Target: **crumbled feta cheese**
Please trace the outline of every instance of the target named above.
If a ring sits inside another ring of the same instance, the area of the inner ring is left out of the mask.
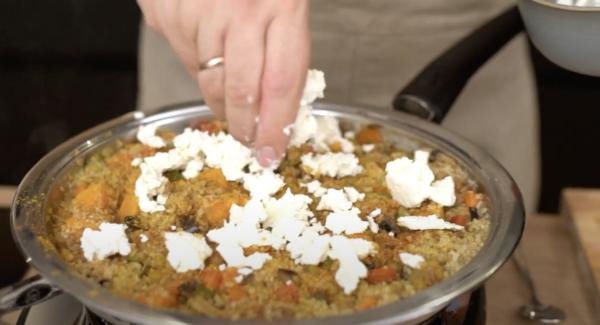
[[[167,260],[173,269],[178,273],[185,272],[192,270],[203,269],[205,265],[204,262],[213,252],[206,242],[205,238],[201,235],[197,235],[182,231],[178,232],[164,232],[165,244],[168,251]]]
[[[319,234],[319,229],[315,229],[314,227],[309,227],[304,230],[301,236],[291,239],[286,248],[290,255],[290,257],[294,259],[297,264],[312,265],[317,265],[325,260],[328,254],[330,246],[330,235],[323,235]]]
[[[227,267],[226,266],[225,264],[221,264],[218,266],[218,270],[221,271],[225,271]]]
[[[252,151],[246,147],[241,143],[234,139],[231,135],[223,133],[212,135],[194,130],[202,139],[198,143],[202,150],[205,156],[205,162],[207,166],[214,168],[220,168],[228,181],[236,181],[241,180],[244,174],[243,169],[252,162]]]
[[[369,225],[369,223],[361,219],[359,215],[360,211],[356,207],[351,210],[347,211],[335,211],[329,214],[326,220],[325,227],[330,230],[336,235],[341,233],[352,234],[361,233],[365,231]]]
[[[455,192],[455,188],[453,180],[451,176],[447,176],[441,180],[436,181],[432,183],[430,190],[430,198],[441,205],[446,206],[450,206],[454,204],[456,199]]]
[[[191,179],[196,177],[202,169],[203,169],[204,165],[203,161],[199,159],[194,159],[190,161],[189,161],[181,175],[186,179]]]
[[[362,172],[363,168],[359,163],[358,159],[353,153],[328,153],[316,155],[311,153],[301,156],[302,165],[307,168],[310,173],[316,176],[323,175],[336,178],[356,175]]]
[[[287,126],[283,128],[283,132],[286,136],[290,136],[292,132],[292,130],[294,126],[294,124],[291,124],[287,125]]]
[[[225,261],[229,267],[235,267],[237,268],[246,267],[254,269],[260,269],[267,260],[271,259],[271,255],[264,253],[254,253],[248,256],[244,255],[243,248],[255,245],[269,245],[280,248],[284,244],[265,229],[260,229],[260,223],[264,221],[267,217],[262,202],[258,199],[251,199],[243,208],[235,204],[231,205],[229,221],[225,223],[223,227],[211,230],[207,233],[207,237],[212,241],[218,244],[216,249]]]
[[[353,202],[349,200],[344,190],[329,188],[321,198],[319,203],[317,206],[317,210],[321,210],[342,211],[351,210]]]
[[[327,152],[331,150],[329,146],[335,143],[339,143],[343,152],[350,153],[354,151],[354,146],[352,142],[347,139],[343,138],[341,132],[338,120],[334,117],[328,116],[316,117],[317,125],[317,129],[313,137],[313,139],[316,149],[321,152]]]
[[[374,248],[371,242],[358,238],[349,238],[342,236],[332,236],[330,240],[331,249],[329,253],[329,257],[339,261],[339,267],[335,275],[336,282],[343,288],[345,293],[350,295],[356,288],[360,279],[367,277],[367,267],[359,260],[374,252]]]
[[[400,252],[399,256],[403,264],[415,269],[420,269],[421,265],[425,262],[425,260],[422,255],[413,254],[405,252]]]
[[[170,228],[171,231],[174,231],[178,228],[174,225],[171,225]]]
[[[291,130],[293,131],[290,140],[290,146],[294,146],[298,147],[312,139],[317,132],[318,125],[316,118],[312,114],[312,108],[309,106],[301,106],[297,114],[293,129]]]
[[[395,237],[395,233],[393,232],[388,232],[388,236],[393,237]]]
[[[290,136],[290,129],[294,132],[291,132],[290,146],[299,146],[307,142],[312,141],[319,152],[326,152],[330,151],[329,145],[339,143],[343,152],[349,153],[354,151],[354,144],[342,136],[337,118],[331,117],[313,117],[311,104],[318,98],[322,98],[325,87],[325,81],[323,72],[316,70],[309,70],[306,84],[298,113],[295,122],[293,126],[284,128],[283,133]]]
[[[344,138],[349,139],[354,139],[356,135],[355,132],[351,131],[346,131],[344,134]]]
[[[290,140],[290,146],[299,146],[310,140],[317,132],[318,127],[316,118],[313,116],[311,104],[318,98],[324,97],[324,90],[326,86],[323,72],[316,70],[309,70],[307,76],[306,83],[301,100],[301,104],[294,125],[291,129],[292,132]]]
[[[267,215],[262,202],[258,199],[251,199],[245,206],[241,207],[235,204],[231,205],[229,220],[220,228],[211,230],[207,233],[207,237],[212,241],[221,244],[231,243],[243,248],[255,245],[261,246],[264,245],[271,245],[278,248],[282,246],[283,242],[279,240],[268,231],[260,228],[262,222],[266,221]],[[235,266],[230,263],[226,260],[228,266]]]
[[[234,267],[238,268],[243,267],[247,267],[251,268],[255,270],[262,268],[265,262],[271,259],[270,255],[266,253],[254,253],[246,257],[244,254],[243,248],[234,241],[225,242],[219,243],[216,249],[217,251],[226,262],[229,267]]]
[[[324,97],[324,90],[326,86],[325,80],[323,72],[315,69],[310,69],[307,74],[306,83],[302,96],[301,101],[301,105],[309,105],[313,103],[316,99]]]
[[[327,189],[321,186],[321,184],[318,180],[314,180],[310,182],[305,184],[300,184],[301,187],[306,187],[307,191],[317,197],[321,197],[322,196],[326,193]]]
[[[273,172],[273,171],[268,169],[264,169],[263,171],[258,173],[252,174],[245,174],[243,177],[243,185],[245,189],[249,191],[252,198],[260,198],[260,199],[269,197],[274,194],[282,188],[285,184],[282,176]]]
[[[428,216],[407,216],[399,217],[397,220],[398,225],[407,228],[411,230],[463,230],[464,227],[444,220],[435,215],[430,215]]]
[[[362,146],[362,150],[366,153],[368,153],[372,151],[375,147],[375,145],[373,144],[365,144],[363,145]]]
[[[245,267],[240,267],[242,268],[238,268],[237,271],[238,275],[234,278],[237,283],[241,283],[245,277],[249,275],[255,271],[251,268]]]
[[[369,226],[370,231],[373,233],[378,233],[379,231],[379,226],[375,221],[375,217],[379,216],[381,213],[381,209],[377,208],[367,215],[367,219]]]
[[[325,190],[325,194],[321,195],[320,201],[317,207],[317,210],[346,211],[352,209],[352,204],[360,200],[364,199],[365,195],[366,194],[358,192],[355,188],[351,187],[344,187],[344,189],[342,190],[330,188]]]
[[[195,178],[205,165],[214,168],[220,168],[227,181],[240,181],[244,175],[244,168],[254,161],[251,150],[236,140],[230,135],[222,133],[214,135],[197,130],[193,130],[188,128],[174,138],[173,142],[174,148],[166,152],[159,152],[153,156],[144,158],[139,165],[141,173],[136,182],[135,191],[141,211],[152,213],[165,210],[166,196],[164,192],[169,179],[162,175],[169,170],[183,170],[182,174],[186,179]]]
[[[438,203],[445,206],[453,205],[455,201],[454,185],[452,180],[447,178],[432,184],[434,180],[434,175],[428,165],[429,152],[416,150],[414,160],[404,157],[388,162],[386,166],[386,183],[394,199],[404,206],[409,208],[418,207],[425,200],[429,198]]]
[[[166,146],[166,142],[161,137],[156,135],[156,131],[158,126],[155,124],[149,124],[144,126],[140,126],[137,133],[137,138],[139,142],[151,147],[156,148],[161,148]]]
[[[290,280],[287,280],[285,283],[286,286],[289,286],[293,284],[294,283]]]
[[[365,194],[360,192],[353,187],[344,187],[343,189],[345,193],[347,198],[353,203],[363,200],[365,198]]]
[[[140,234],[139,237],[141,243],[144,243],[148,241],[149,239],[149,237],[148,236],[144,234]]]
[[[98,230],[94,230],[89,228],[85,228],[80,239],[80,244],[85,258],[89,261],[102,260],[109,256],[117,254],[124,256],[128,255],[132,251],[125,231],[128,227],[122,224],[106,223],[101,223]]]
[[[299,236],[303,229],[309,225],[308,219],[314,215],[308,205],[312,202],[311,198],[305,195],[299,194],[294,194],[288,189],[282,197],[278,199],[271,198],[263,203],[268,216],[262,226],[271,227],[273,235],[280,238],[290,240]]]

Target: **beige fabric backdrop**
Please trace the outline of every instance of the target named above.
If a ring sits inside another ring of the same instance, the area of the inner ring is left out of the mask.
[[[395,93],[438,54],[476,27],[511,5],[511,1],[499,0],[312,0],[311,4],[312,66],[325,71],[327,81],[326,100],[331,102],[362,103],[387,109]],[[444,122],[445,126],[464,136],[492,153],[509,171],[517,181],[524,195],[527,207],[531,212],[535,208],[538,192],[539,156],[537,133],[538,123],[534,84],[525,39],[521,36],[513,41],[488,63],[471,81]],[[164,39],[143,26],[140,53],[140,88],[138,104],[140,109],[150,111],[162,105],[198,99],[200,95],[194,82],[186,73]]]

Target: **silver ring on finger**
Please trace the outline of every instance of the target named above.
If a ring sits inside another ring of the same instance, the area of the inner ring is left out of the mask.
[[[207,70],[216,67],[220,66],[224,64],[224,58],[219,56],[220,57],[214,57],[200,63],[197,70],[202,71]]]

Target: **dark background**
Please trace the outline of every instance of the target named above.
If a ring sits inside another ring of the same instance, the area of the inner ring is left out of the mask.
[[[140,14],[134,1],[113,0],[59,1],[7,0],[0,2],[0,146],[4,157],[0,161],[0,184],[17,184],[28,169],[47,151],[73,134],[134,108],[137,85],[137,49]],[[532,47],[531,54],[537,80],[541,122],[542,176],[540,209],[545,212],[557,212],[560,189],[567,186],[600,187],[598,156],[600,133],[597,123],[600,119],[600,78],[587,77],[566,71],[554,65]]]

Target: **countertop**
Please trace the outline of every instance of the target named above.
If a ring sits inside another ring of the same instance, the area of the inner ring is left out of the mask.
[[[519,247],[528,264],[531,271],[542,302],[559,307],[566,312],[567,318],[562,324],[573,325],[592,325],[600,323],[593,320],[593,314],[584,291],[584,283],[576,262],[576,246],[572,239],[568,224],[568,220],[565,216],[551,215],[532,215],[527,218],[525,231],[522,241]],[[530,296],[512,261],[508,261],[486,284],[487,302],[487,324],[492,325],[530,325],[536,323],[519,318],[517,311],[520,305],[527,303]]]

